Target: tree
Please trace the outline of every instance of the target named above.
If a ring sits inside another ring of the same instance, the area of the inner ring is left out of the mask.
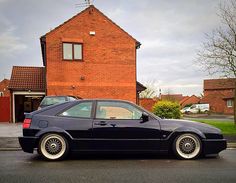
[[[198,57],[197,61],[202,67],[206,71],[211,75],[215,74],[226,77],[231,77],[236,78],[236,0],[232,0],[219,5],[218,15],[221,21],[221,25],[217,28],[213,30],[210,34],[206,34],[206,41],[202,45],[202,49],[198,53]],[[236,125],[236,89],[235,87],[234,98],[234,120]],[[235,85],[236,87],[236,82]]]
[[[150,81],[145,84],[145,85],[147,89],[146,89],[139,94],[140,98],[153,98],[157,96],[156,90],[155,83],[154,81]]]

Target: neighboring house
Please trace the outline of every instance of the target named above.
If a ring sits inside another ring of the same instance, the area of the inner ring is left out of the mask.
[[[192,104],[196,104],[200,103],[200,100],[202,100],[198,97],[194,95],[190,96],[189,98],[189,96],[185,96],[179,103],[181,106],[181,108],[186,107],[184,106]]]
[[[3,79],[0,83],[0,97],[6,96],[10,96],[10,93],[8,89],[9,84],[10,80],[6,79]]]
[[[210,105],[210,110],[213,112],[218,113],[229,114],[233,114],[234,112],[234,99],[235,81],[236,79],[232,78],[228,78],[230,79],[212,79],[204,80],[204,96],[201,101],[201,103],[209,103]]]
[[[11,121],[16,122],[22,122],[24,119],[24,113],[27,112],[31,112],[35,110],[37,110],[37,108],[40,102],[45,95],[45,68],[43,67],[31,67],[13,66],[10,82],[8,87],[11,93],[12,108],[11,113]]]
[[[96,8],[92,5],[86,9],[46,34],[40,38],[41,44],[43,63],[46,70],[46,95],[71,95],[83,98],[100,98],[123,99],[137,103],[136,82],[137,77],[136,68],[136,52],[141,44]]]
[[[181,94],[161,94],[159,98],[161,99],[159,100],[167,100],[172,101],[179,102],[186,96],[184,96]]]

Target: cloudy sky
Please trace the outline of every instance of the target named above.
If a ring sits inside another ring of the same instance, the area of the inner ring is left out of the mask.
[[[115,22],[143,44],[138,51],[137,64],[138,62],[138,80],[144,83],[155,83],[158,92],[160,87],[163,93],[181,93],[189,95],[194,94],[199,95],[202,91],[203,78],[211,78],[207,74],[201,71],[196,65],[196,52],[205,38],[204,33],[209,33],[219,25],[219,19],[216,14],[218,5],[221,0],[94,0],[94,5]],[[39,38],[47,32],[65,21],[82,10],[84,9],[75,5],[84,2],[83,0],[0,0],[0,81],[4,78],[10,78],[12,65],[27,66],[42,66],[42,62]]]

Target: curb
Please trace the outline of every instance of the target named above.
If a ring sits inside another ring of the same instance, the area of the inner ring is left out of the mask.
[[[22,149],[20,148],[0,148],[0,151],[22,151]]]
[[[227,149],[230,148],[236,148],[236,143],[227,143]]]

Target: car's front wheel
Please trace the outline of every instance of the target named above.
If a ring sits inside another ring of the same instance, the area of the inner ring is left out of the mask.
[[[62,136],[58,134],[45,134],[40,140],[38,150],[39,154],[40,154],[45,158],[49,160],[60,160],[65,158],[68,153],[69,149],[69,146],[67,140]]]
[[[202,146],[201,141],[198,136],[194,134],[186,133],[187,134],[182,134],[176,137],[173,144],[173,150],[176,156],[181,159],[194,159],[198,157],[201,153],[202,149]]]

